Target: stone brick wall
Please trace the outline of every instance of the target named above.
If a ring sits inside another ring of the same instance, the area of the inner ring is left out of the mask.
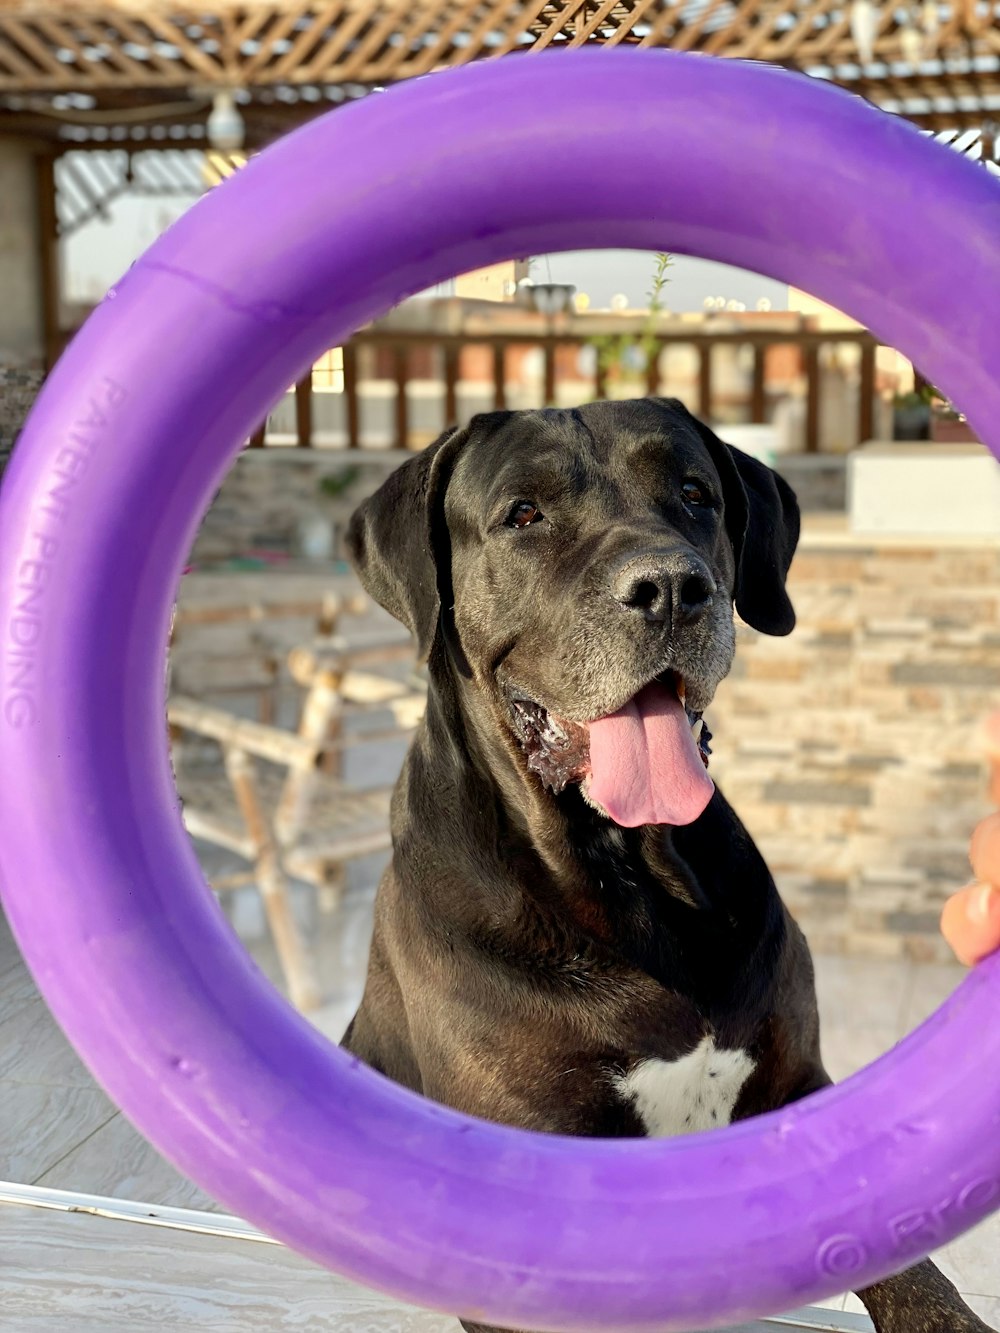
[[[769,861],[787,901],[817,948],[924,959],[948,956],[936,929],[943,897],[968,877],[967,848],[971,827],[987,810],[979,730],[987,713],[1000,704],[1000,534],[996,540],[851,539],[842,515],[809,514],[789,583],[800,621],[788,639],[770,639],[741,626],[737,660],[709,715],[715,740],[712,770]],[[265,546],[295,554],[299,524],[308,515],[323,514],[340,532],[351,510],[399,463],[399,457],[354,460],[339,454],[249,451],[238,460],[211,508],[195,547],[195,561],[213,561]],[[19,372],[0,373],[0,455],[16,429],[38,385]],[[348,466],[358,471],[334,499],[320,494],[324,475],[342,480]]]
[[[970,829],[987,810],[980,728],[987,713],[1000,704],[1000,542],[852,541],[841,518],[811,516],[791,573],[790,590],[800,620],[788,639],[770,639],[741,626],[734,672],[721,687],[709,720],[715,735],[713,773],[760,846],[788,903],[817,949],[930,959],[948,956],[938,933],[938,915],[946,894],[969,878],[967,851]]]
[[[986,715],[1000,704],[1000,540],[851,539],[840,515],[809,515],[789,582],[800,623],[787,639],[770,639],[741,626],[735,670],[721,686],[708,720],[715,735],[712,771],[761,848],[789,905],[817,949],[931,960],[949,957],[937,929],[943,898],[968,877],[967,848],[971,828],[988,810],[979,732]],[[296,485],[287,471],[255,461],[239,465],[219,504],[238,502],[233,480],[251,495]],[[293,574],[193,576],[190,589],[208,579],[269,579],[284,584]],[[253,656],[247,645],[226,646],[229,663]],[[369,475],[355,483],[362,494],[379,479]]]
[[[774,461],[774,466],[793,488],[803,512],[844,512],[847,504],[847,456],[831,454],[791,454],[778,456]]]
[[[218,561],[262,549],[299,555],[302,523],[319,518],[333,525],[335,550],[347,519],[361,500],[377,488],[403,458],[393,453],[383,460],[369,456],[355,460],[339,451],[268,449],[244,451],[237,459],[204,520],[193,553],[194,564]],[[325,477],[344,487],[335,497],[322,493],[321,484]]]
[[[16,438],[41,385],[43,375],[40,367],[28,365],[0,365],[0,476],[4,471]]]
[[[302,523],[321,515],[340,533],[353,508],[403,460],[404,455],[388,450],[384,460],[370,450],[359,459],[342,450],[305,450],[271,447],[264,450],[247,450],[238,458],[205,519],[194,552],[195,561],[208,562],[228,559],[258,548],[298,554]],[[843,457],[806,455],[779,458],[778,467],[793,485],[804,510],[842,511],[845,503],[845,463]],[[322,494],[320,488],[323,477],[344,480],[349,472],[354,478],[336,498]]]

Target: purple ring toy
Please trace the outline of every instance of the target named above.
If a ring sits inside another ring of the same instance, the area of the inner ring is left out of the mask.
[[[206,888],[180,819],[165,740],[164,664],[170,608],[198,522],[234,453],[272,403],[324,350],[402,298],[452,274],[515,255],[600,245],[690,252],[767,273],[843,307],[908,355],[965,409],[984,439],[1000,445],[1000,189],[984,170],[847,94],[779,69],[664,52],[599,51],[502,60],[420,80],[307,125],[199,202],[128,274],[67,352],[36,406],[3,486],[0,547],[0,875],[12,926],[44,995],[86,1063],[132,1121],[184,1171],[229,1207],[315,1260],[402,1298],[500,1325],[553,1330],[676,1330],[720,1324],[871,1282],[948,1240],[1000,1205],[1000,956],[981,966],[921,1029],[855,1079],[777,1114],[682,1141],[584,1141],[528,1134],[464,1118],[395,1087],[328,1044],[272,990],[247,957]]]

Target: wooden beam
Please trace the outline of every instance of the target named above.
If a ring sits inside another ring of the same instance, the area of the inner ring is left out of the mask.
[[[522,46],[521,38],[536,26],[545,10],[548,0],[531,0],[531,3],[515,6],[513,19],[504,24],[503,18],[511,13],[511,4],[497,4],[481,19],[474,36],[480,47],[486,33],[496,28],[501,28],[505,39],[489,53],[497,55],[528,48]],[[461,63],[466,63],[470,56],[460,51]]]
[[[798,65],[805,60],[811,63],[823,63],[824,58],[829,58],[829,53],[836,43],[846,38],[850,39],[850,16],[848,7],[845,3],[839,17],[829,22],[814,35],[801,40],[794,52],[794,59]],[[851,53],[855,61],[858,55],[851,44]]]
[[[107,47],[107,54],[105,58],[111,69],[115,70],[119,79],[123,76],[131,83],[144,84],[149,80],[149,70],[142,63],[124,52],[123,45],[113,32],[106,35],[83,15],[79,15],[73,20],[77,29],[86,34],[91,45]],[[108,76],[104,82],[112,82],[112,78]]]
[[[655,4],[661,3],[661,0],[637,0],[629,16],[629,22],[627,26],[622,23],[604,45],[611,46],[616,46],[623,41],[634,28],[636,24],[642,22]],[[640,37],[636,45],[641,46],[655,46],[659,44],[659,32],[655,21],[649,31]]]
[[[392,348],[394,377],[396,389],[395,406],[395,447],[403,451],[408,447],[409,431],[409,418],[407,386],[408,380],[408,359],[406,347],[398,343]]]
[[[769,13],[761,14],[760,0],[741,0],[731,21],[726,26],[709,35],[699,48],[707,54],[720,54],[730,46],[735,54],[742,55],[756,20],[764,29],[765,37],[769,35],[776,14]]]
[[[646,392],[649,396],[654,397],[660,393],[660,361],[664,344],[657,342],[647,354],[647,362],[644,375]]]
[[[556,341],[550,336],[544,341],[544,364],[543,407],[555,406],[556,388]]]
[[[449,341],[444,344],[443,351],[445,394],[445,419],[444,423],[446,430],[458,424],[457,386],[459,371],[460,343],[453,341]]]
[[[38,154],[36,158],[36,192],[38,225],[37,246],[41,315],[45,369],[51,370],[62,350],[60,311],[61,287],[54,165],[54,157],[50,154]]]
[[[583,7],[586,0],[564,0],[563,5],[555,10],[547,27],[542,30],[535,39],[532,49],[537,50],[545,49],[555,37],[561,35]]]
[[[76,66],[75,71],[67,60],[59,60],[63,67],[70,71],[75,81],[81,77],[98,85],[114,82],[114,76],[101,61],[88,58],[74,30],[77,25],[64,23],[42,14],[31,14],[32,26],[53,52],[66,51],[71,52]]]
[[[979,142],[981,147],[981,160],[984,165],[993,164],[1000,166],[1000,122],[987,121],[980,128]]]
[[[253,860],[253,845],[249,836],[233,828],[217,818],[187,804],[182,811],[183,822],[190,836],[208,842],[232,852],[246,860]]]
[[[116,11],[114,19],[114,27],[124,40],[145,51],[151,74],[154,69],[158,72],[156,79],[149,82],[172,87],[187,87],[190,82],[190,71],[185,62],[171,59],[156,51],[146,32],[125,13]]]
[[[187,37],[182,28],[170,19],[160,15],[156,10],[150,7],[143,12],[142,20],[163,43],[177,47],[188,69],[214,83],[220,82],[224,74],[223,66],[206,52],[202,48],[197,42]],[[190,82],[190,71],[188,77]]]
[[[494,406],[494,410],[501,411],[505,410],[507,406],[506,389],[506,344],[499,342],[493,346]]]
[[[858,444],[864,444],[873,438],[874,430],[874,409],[876,358],[876,343],[873,338],[862,345],[860,359],[858,422],[859,436]]]
[[[310,769],[315,767],[321,748],[291,732],[239,717],[227,711],[185,696],[174,696],[168,704],[168,720],[171,726],[185,732],[192,732],[228,746],[236,746],[248,753],[276,764],[295,769]]]
[[[434,42],[425,47],[422,54],[413,56],[408,65],[410,76],[418,76],[434,69],[451,46],[455,37],[473,18],[479,8],[479,0],[465,0],[463,4],[456,1],[451,8],[451,16],[440,29]],[[510,7],[506,0],[497,0],[483,17],[491,26],[499,26]],[[508,52],[516,43],[516,36],[512,38],[508,34],[506,39],[497,49],[498,54]],[[541,11],[546,0],[535,0],[531,8],[537,13]]]
[[[65,88],[73,87],[76,81],[69,71],[56,57],[46,44],[39,39],[27,21],[23,22],[15,15],[5,14],[3,18],[3,29],[14,41],[20,50],[37,63],[39,69],[54,85]]]
[[[671,50],[691,50],[700,40],[707,22],[728,0],[711,0],[704,8],[674,36],[670,43]]]
[[[668,44],[673,35],[673,31],[684,8],[683,0],[676,0],[672,3],[668,1],[664,6],[662,12],[653,19],[650,31],[639,45],[659,46]],[[616,40],[608,44],[615,44],[624,39],[624,24],[615,35]]]
[[[806,393],[806,452],[819,452],[819,409],[820,387],[819,346],[815,340],[806,341],[803,351],[803,357],[807,388]]]
[[[21,53],[17,52],[10,41],[0,42],[0,67],[5,66],[15,80],[19,77],[26,85],[30,83],[37,70]]]
[[[289,883],[271,825],[262,805],[257,780],[256,767],[249,756],[237,747],[224,747],[223,755],[225,770],[253,848],[252,858],[257,874],[257,883],[293,1003],[305,1011],[319,1006],[321,993],[315,974],[312,956],[301,934],[292,909]]]
[[[607,19],[611,13],[618,5],[621,0],[602,0],[601,4],[597,7],[590,17],[582,26],[578,24],[570,45],[579,46],[590,40]],[[724,0],[713,0],[713,3],[724,3]]]
[[[0,5],[0,91],[19,94],[92,91],[100,112],[116,95],[242,86],[251,90],[282,83],[389,82],[522,49],[598,44],[664,45],[739,58],[762,58],[795,67],[857,63],[847,7],[838,0],[804,0],[802,9],[785,0],[775,10],[756,0],[740,0],[728,24],[708,30],[723,11],[724,0],[709,0],[693,14],[682,0],[383,0],[259,0],[252,6],[229,4],[207,14],[192,0],[125,8],[83,0],[75,6],[51,0],[27,6]],[[974,97],[982,108],[1000,84],[992,74],[946,72],[939,76],[834,79],[877,102],[905,88],[929,96]],[[942,52],[964,41],[971,53],[1000,52],[997,7],[957,3],[948,9],[936,40]],[[248,139],[257,144],[320,111],[321,104],[272,109],[274,126],[251,134],[252,103],[247,109]],[[899,24],[892,8],[881,7],[875,58],[896,61],[900,51]],[[0,131],[58,136],[59,125],[24,112],[0,114]],[[925,127],[974,124],[982,112],[932,110],[910,117]],[[216,41],[217,50],[206,49],[205,36]],[[201,34],[189,35],[188,25],[197,24]],[[125,46],[142,47],[143,58]],[[793,21],[778,29],[783,14]],[[640,23],[650,29],[637,38]]]
[[[317,49],[322,50],[327,31],[341,16],[345,7],[345,0],[334,0],[321,10],[310,15],[310,23],[291,44],[289,50],[272,63],[271,68],[272,72],[279,77],[301,70],[305,71],[308,67],[308,62],[315,57]]]
[[[282,11],[273,11],[274,20],[264,37],[258,37],[259,49],[252,54],[241,58],[239,67],[241,79],[245,84],[264,81],[264,71],[275,58],[274,47],[276,43],[289,39],[297,24],[304,14],[305,4],[300,3],[293,5],[286,5]]]
[[[358,392],[358,374],[356,348],[355,342],[352,340],[343,347],[343,364],[345,411],[347,434],[347,443],[349,448],[360,448],[360,418]]]
[[[307,80],[324,81],[330,77],[330,70],[347,50],[357,35],[371,18],[371,11],[366,7],[360,4],[353,12],[339,21],[333,33],[318,50],[314,59],[301,73]],[[346,71],[340,68],[336,75],[338,80],[347,78]]]
[[[767,47],[767,58],[772,61],[779,62],[793,57],[796,49],[802,39],[804,30],[807,33],[813,31],[817,18],[827,15],[841,0],[814,0],[809,8],[799,13],[795,24],[784,33],[775,37]],[[751,40],[744,47],[745,58],[754,58],[759,55],[766,39],[766,32],[757,41]]]
[[[400,28],[400,43],[393,49],[388,49],[366,72],[375,83],[382,84],[395,78],[399,65],[401,52],[410,52],[418,45],[440,16],[440,12],[433,4],[412,5],[409,23]]]
[[[390,36],[397,31],[411,8],[411,0],[396,0],[395,4],[389,4],[380,24],[373,22],[369,31],[362,39],[344,62],[342,77],[345,81],[357,80],[369,60],[375,57],[387,46]]]
[[[711,419],[712,392],[712,344],[707,342],[699,345],[698,388],[698,414],[706,421]]]
[[[753,345],[753,360],[751,394],[751,422],[755,424],[763,424],[766,419],[766,347],[759,343]]]
[[[235,15],[227,12],[224,21],[228,39],[224,48],[224,56],[231,50],[233,54],[232,68],[243,72],[245,57],[241,57],[240,50],[247,43],[260,40],[261,30],[271,23],[275,17],[275,11],[266,5],[258,4],[252,8],[235,23]]]
[[[304,448],[311,448],[313,443],[313,429],[312,370],[296,384],[294,392],[297,446]]]
[[[599,353],[595,360],[595,398],[602,399],[607,397],[607,379],[605,366]]]

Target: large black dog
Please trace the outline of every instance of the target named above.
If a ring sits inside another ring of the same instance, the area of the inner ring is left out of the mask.
[[[784,583],[798,538],[798,503],[779,475],[722,442],[674,401],[655,399],[560,410],[482,415],[403,465],[355,515],[348,540],[364,585],[380,604],[411,629],[429,665],[429,703],[392,801],[393,861],[379,889],[366,990],[344,1043],[368,1064],[411,1089],[475,1115],[537,1130],[593,1136],[669,1135],[707,1129],[785,1105],[830,1082],[821,1062],[812,967],[807,945],[786,911],[759,852],[707,774],[708,739],[700,719],[734,658],[733,608],[760,632],[787,635],[795,621]],[[926,1262],[860,1293],[881,1333],[971,1333],[986,1330],[932,1263]]]

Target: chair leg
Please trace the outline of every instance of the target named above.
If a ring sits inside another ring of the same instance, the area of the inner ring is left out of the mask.
[[[322,999],[311,954],[301,935],[293,915],[289,882],[282,865],[277,846],[261,807],[256,785],[254,765],[246,752],[233,746],[225,749],[225,768],[254,848],[254,865],[265,911],[293,1003],[304,1012],[318,1007]]]
[[[277,707],[277,697],[280,669],[280,661],[273,652],[266,656],[264,663],[264,668],[267,675],[267,682],[262,688],[259,695],[258,719],[263,725],[276,725]]]
[[[343,899],[346,888],[346,866],[342,863],[331,863],[325,863],[322,869],[322,878],[318,888],[318,904],[320,911],[326,914],[331,914],[338,909]]]
[[[297,734],[320,751],[340,706],[340,672],[322,671],[316,674],[306,694]],[[274,818],[274,828],[281,846],[287,849],[293,846],[304,823],[317,779],[316,769],[293,767],[289,772],[282,789]]]

